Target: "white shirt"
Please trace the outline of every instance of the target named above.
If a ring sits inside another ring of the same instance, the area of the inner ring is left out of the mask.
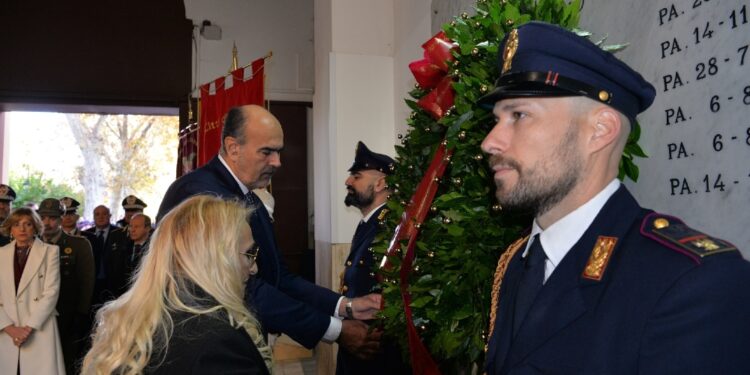
[[[542,231],[535,218],[529,239],[533,239],[536,234],[540,234],[540,241],[547,257],[545,268],[545,282],[570,250],[580,239],[611,196],[617,191],[621,184],[618,179],[613,179],[606,187],[590,200],[554,223]],[[522,254],[525,258],[532,241],[530,240]]]
[[[344,319],[337,314],[344,297],[342,295],[337,302],[333,316],[331,316],[329,325],[322,339],[324,342],[334,342],[340,335],[342,328],[342,323],[340,319]],[[220,161],[233,177],[239,186],[244,196],[247,195],[250,190],[241,182],[229,167],[221,155],[219,153],[218,158]]]

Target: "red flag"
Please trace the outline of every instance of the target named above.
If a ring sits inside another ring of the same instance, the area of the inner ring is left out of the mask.
[[[215,89],[214,94],[210,93],[210,83],[200,86],[201,105],[199,125],[197,167],[204,165],[218,153],[221,143],[221,135],[226,114],[231,107],[251,104],[264,105],[264,57],[253,62],[250,67],[239,68],[231,73],[232,81],[232,87],[228,88],[224,87],[226,83],[225,77],[220,77],[213,82]],[[247,70],[251,70],[249,79],[245,78]]]

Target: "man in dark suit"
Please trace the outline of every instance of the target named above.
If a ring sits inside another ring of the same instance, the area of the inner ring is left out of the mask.
[[[38,213],[44,225],[43,238],[44,242],[58,246],[60,259],[60,292],[56,307],[59,333],[67,373],[75,373],[76,365],[82,358],[83,354],[81,350],[89,333],[90,323],[89,317],[95,277],[95,269],[93,255],[90,243],[84,238],[76,236],[70,236],[63,232],[60,224],[62,214],[66,209],[57,199],[48,198],[41,201]]]
[[[16,194],[14,190],[9,186],[4,184],[0,184],[0,224],[2,224],[9,215],[12,208],[12,202],[16,199]],[[4,246],[10,242],[9,233],[7,236],[0,233],[0,246]]]
[[[363,142],[359,142],[356,149],[354,164],[349,168],[350,175],[345,182],[347,193],[345,200],[346,205],[358,208],[363,217],[356,229],[342,275],[340,292],[349,299],[369,294],[377,284],[373,270],[375,260],[370,247],[380,227],[378,222],[383,221],[389,210],[385,207],[390,191],[387,185],[386,176],[391,174],[394,169],[394,160],[388,156],[370,151]],[[344,349],[338,351],[336,374],[340,375],[351,374],[363,375],[372,374],[411,374],[411,370],[404,364],[399,349],[391,342],[386,340],[381,343],[381,351],[371,358],[362,359]]]
[[[275,170],[281,166],[280,153],[283,147],[283,131],[277,119],[261,106],[249,105],[231,109],[227,114],[222,134],[222,146],[219,154],[207,164],[173,182],[164,196],[156,222],[170,210],[188,197],[199,194],[213,194],[229,199],[239,199],[254,207],[255,211],[249,220],[253,235],[261,250],[257,262],[259,270],[257,278],[251,278],[248,283],[246,299],[249,305],[257,314],[264,328],[271,332],[283,332],[309,349],[322,340],[330,342],[336,340],[344,347],[366,356],[377,350],[378,343],[367,336],[367,325],[357,320],[341,320],[337,318],[349,315],[358,319],[371,319],[380,306],[380,295],[370,295],[350,300],[289,272],[281,259],[274,236],[273,225],[267,211],[252,190],[268,186]]]
[[[495,277],[486,370],[490,374],[750,374],[747,350],[750,345],[750,267],[733,245],[688,227],[680,220],[642,208],[617,178],[620,159],[636,115],[652,105],[656,91],[638,73],[591,42],[557,26],[532,21],[507,34],[500,57],[501,75],[494,90],[479,102],[493,110],[496,123],[482,143],[482,149],[489,154],[499,203],[507,210],[528,210],[535,216],[529,237],[511,246],[501,257]]]
[[[83,231],[94,237],[94,239],[91,243],[95,261],[95,272],[96,278],[92,303],[94,309],[98,309],[97,306],[111,299],[115,295],[108,289],[107,249],[112,249],[113,237],[109,235],[118,230],[116,226],[111,224],[111,214],[109,208],[103,205],[99,205],[93,210],[94,226]]]
[[[133,274],[140,263],[141,259],[148,250],[149,246],[151,231],[151,220],[149,216],[142,214],[136,214],[131,217],[128,227],[129,233],[128,231],[129,237],[133,244],[130,250],[128,258],[128,278],[132,278]]]

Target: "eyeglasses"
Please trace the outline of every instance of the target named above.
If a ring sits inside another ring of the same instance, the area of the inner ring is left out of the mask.
[[[249,261],[251,266],[255,263],[256,259],[257,259],[260,248],[259,244],[256,242],[248,249],[244,252],[240,252],[240,254],[244,255],[248,260]]]

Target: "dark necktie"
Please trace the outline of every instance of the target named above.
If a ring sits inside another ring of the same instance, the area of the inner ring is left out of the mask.
[[[245,201],[247,206],[250,207],[256,208],[261,202],[259,198],[254,192],[250,191],[245,195]]]
[[[97,279],[101,280],[106,278],[105,267],[105,239],[103,230],[97,230],[96,236],[96,240],[97,244],[95,251],[97,251],[96,256],[98,263],[96,269],[98,270],[96,275]]]
[[[516,297],[514,309],[513,328],[513,338],[517,334],[522,322],[528,313],[538,293],[543,285],[545,271],[546,255],[539,239],[539,234],[536,234],[526,256],[523,261],[523,271]]]
[[[358,247],[363,235],[365,234],[366,224],[367,223],[362,220],[361,219],[355,231],[352,242],[352,249],[356,249]]]
[[[133,253],[131,257],[131,261],[134,261],[140,257],[140,254],[142,250],[143,245],[141,244],[135,244],[134,246]]]

